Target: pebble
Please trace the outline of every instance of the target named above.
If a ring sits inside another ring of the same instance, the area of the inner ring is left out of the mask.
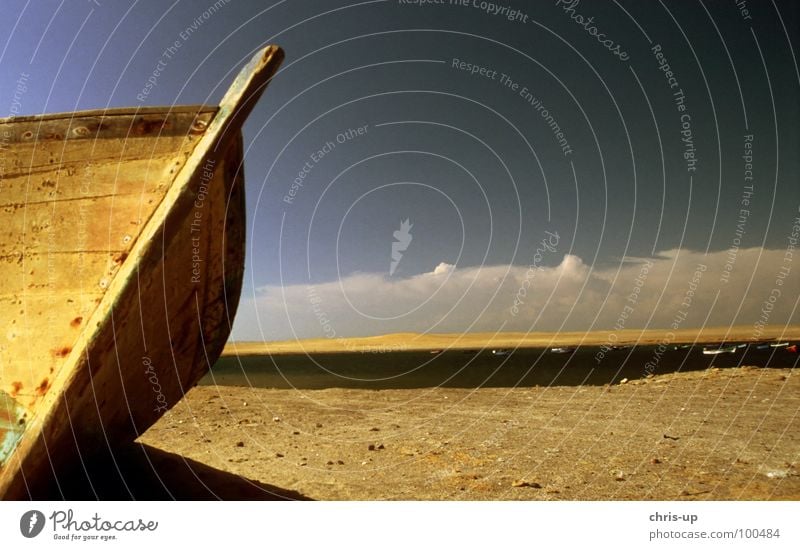
[[[368,450],[370,451],[374,451],[376,448],[377,447],[373,444],[369,444],[368,446]]]
[[[652,464],[660,464],[661,462],[661,460],[655,457],[650,460],[651,465]]]
[[[292,435],[300,435],[300,432],[298,431],[294,431],[293,430]]]
[[[320,423],[316,423],[315,427],[318,428],[322,428],[323,426],[324,425]]]
[[[379,431],[379,428],[375,427],[373,427],[369,429],[371,430],[369,431],[375,432]]]
[[[281,453],[280,454],[279,452],[274,455],[278,458],[283,458],[285,455]]]
[[[523,480],[519,480],[512,482],[511,486],[517,488],[521,488],[525,487],[539,489],[543,487],[539,483],[535,482],[531,482]]]
[[[236,443],[236,447],[244,447],[244,443],[243,441],[239,441]]]
[[[281,420],[281,418],[277,416],[275,416],[272,418],[273,422],[280,422]]]
[[[338,460],[335,462],[339,465],[343,465],[346,463],[342,460]]]
[[[332,465],[335,463],[331,460],[328,460],[326,463],[326,465]]]
[[[626,378],[622,378],[619,383],[620,385],[624,385],[624,384],[628,383],[628,379]]]

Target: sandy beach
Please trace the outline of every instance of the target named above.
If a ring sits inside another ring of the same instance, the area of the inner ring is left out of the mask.
[[[144,444],[242,478],[253,498],[287,498],[379,500],[383,499],[512,500],[681,499],[724,500],[799,499],[800,491],[800,378],[793,369],[741,367],[664,374],[603,385],[501,388],[347,389],[342,388],[286,390],[240,386],[197,386],[138,441]],[[193,498],[221,497],[210,485],[193,494]]]

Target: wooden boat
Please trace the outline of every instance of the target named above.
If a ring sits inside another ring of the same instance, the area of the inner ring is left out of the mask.
[[[119,109],[0,119],[0,196],[3,211],[0,232],[0,323],[5,331],[0,337],[0,498],[20,499],[58,489],[58,481],[96,448],[110,449],[135,440],[204,375],[223,349],[239,299],[243,275],[245,222],[241,126],[284,57],[279,47],[269,46],[258,53],[242,70],[218,106]]]

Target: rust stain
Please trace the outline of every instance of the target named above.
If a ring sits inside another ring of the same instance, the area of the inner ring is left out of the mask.
[[[128,252],[121,252],[117,254],[116,254],[114,258],[114,262],[119,265],[121,265],[125,260],[128,256]]]
[[[50,386],[49,380],[48,378],[44,378],[35,391],[37,395],[42,396],[46,393]]]
[[[70,353],[71,349],[71,347],[69,347],[65,346],[54,351],[53,354],[57,357],[65,357]]]
[[[23,385],[20,381],[11,382],[12,390],[10,393],[11,397],[16,397],[21,390],[23,386]]]
[[[166,120],[162,119],[148,120],[140,119],[133,130],[135,134],[142,135],[151,134],[155,132],[167,129],[171,126]]]
[[[83,317],[79,316],[75,318],[70,322],[70,326],[75,327],[81,326],[80,325],[83,319]]]

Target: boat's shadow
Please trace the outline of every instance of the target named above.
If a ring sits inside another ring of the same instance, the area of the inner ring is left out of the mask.
[[[211,467],[200,462],[146,445],[136,443],[122,449],[115,449],[113,454],[101,453],[71,471],[67,477],[61,477],[57,483],[38,490],[29,496],[37,500],[249,500],[312,500],[299,493],[266,484]]]

